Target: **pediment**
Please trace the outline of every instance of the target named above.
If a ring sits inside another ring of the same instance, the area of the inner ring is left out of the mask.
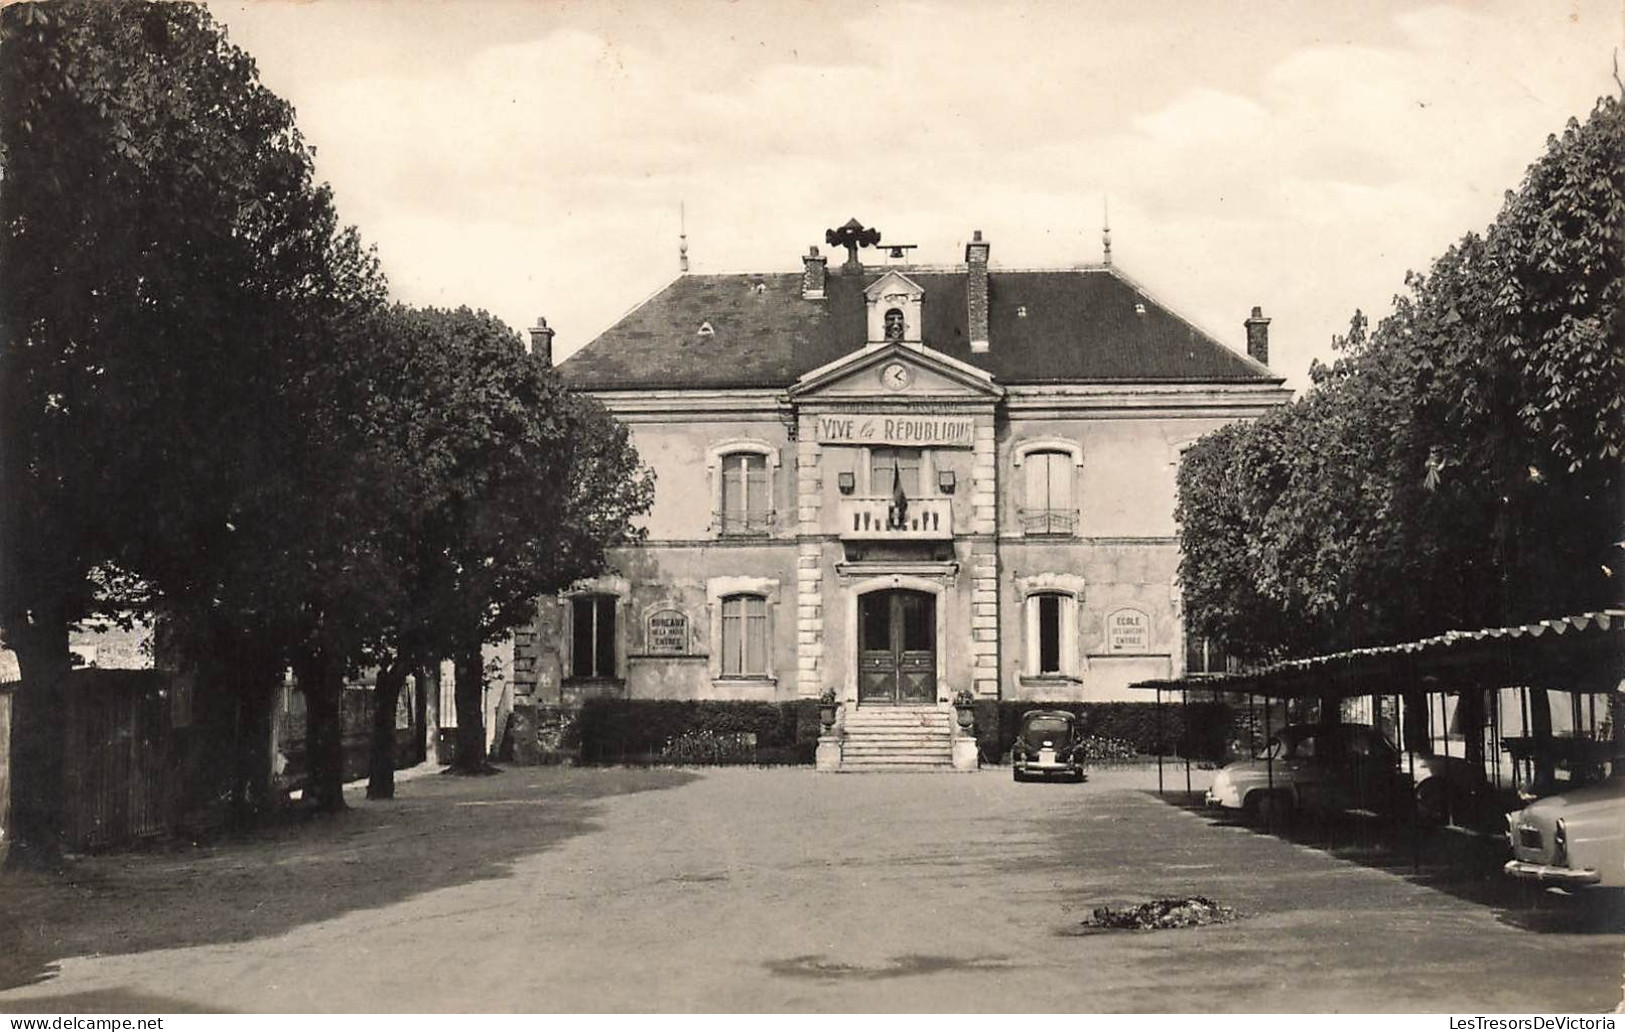
[[[924,290],[910,278],[898,271],[890,270],[865,288],[865,296],[871,302],[885,298],[917,300],[923,296]]]
[[[863,348],[802,376],[789,392],[792,399],[802,402],[814,400],[847,401],[929,401],[934,403],[994,400],[1005,393],[988,372],[949,356],[915,345],[893,343]]]

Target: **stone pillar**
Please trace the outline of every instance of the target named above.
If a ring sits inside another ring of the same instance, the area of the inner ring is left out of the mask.
[[[971,500],[972,504],[971,541],[972,610],[970,647],[973,658],[973,693],[980,698],[996,698],[999,694],[999,559],[997,543],[997,471],[994,417],[990,414],[976,416]]]
[[[815,418],[803,414],[800,421],[796,455],[795,503],[798,518],[797,579],[797,697],[803,699],[817,699],[823,687],[824,615],[822,571],[822,484],[821,451],[816,439]]]

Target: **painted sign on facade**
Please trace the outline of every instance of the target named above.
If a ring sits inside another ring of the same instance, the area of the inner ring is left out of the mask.
[[[891,415],[840,415],[820,416],[817,421],[817,441],[822,444],[923,446],[930,447],[973,448],[975,435],[974,420],[971,416]]]
[[[650,654],[681,655],[688,653],[689,637],[689,624],[687,615],[678,609],[667,608],[657,610],[649,615],[647,622],[646,649]]]
[[[1107,618],[1107,652],[1117,654],[1139,654],[1148,652],[1150,644],[1149,620],[1145,613],[1132,609],[1125,608],[1112,612]]]

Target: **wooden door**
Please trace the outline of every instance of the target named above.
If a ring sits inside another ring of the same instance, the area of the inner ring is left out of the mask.
[[[936,649],[935,597],[925,592],[899,590],[869,593],[859,598],[859,705],[923,705],[935,700]]]

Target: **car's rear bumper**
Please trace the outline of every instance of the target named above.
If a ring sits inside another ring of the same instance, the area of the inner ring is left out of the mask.
[[[1513,877],[1545,884],[1563,886],[1584,886],[1596,884],[1602,879],[1596,870],[1558,867],[1517,860],[1513,860],[1506,863],[1503,869],[1505,873]]]
[[[1082,766],[1075,763],[1065,763],[1043,764],[1036,761],[1021,761],[1013,764],[1015,771],[1022,774],[1034,776],[1082,776]]]

